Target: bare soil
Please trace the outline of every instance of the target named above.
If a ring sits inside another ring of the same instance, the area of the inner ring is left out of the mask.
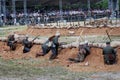
[[[68,69],[74,71],[80,71],[80,72],[84,71],[88,72],[93,71],[120,71],[120,56],[119,52],[120,54],[120,50],[119,48],[117,52],[118,54],[118,60],[117,64],[111,65],[105,65],[103,61],[102,49],[95,48],[91,48],[91,54],[87,56],[87,57],[84,62],[80,63],[73,63],[68,61],[68,58],[75,58],[77,53],[78,53],[78,49],[76,48],[68,48],[66,49],[61,49],[63,50],[59,51],[59,54],[57,58],[58,59],[53,60],[52,64],[48,62],[47,62],[43,64],[35,65],[36,66],[52,66],[59,65],[63,66]],[[106,30],[108,30],[111,35],[120,35],[120,28],[87,28],[71,29],[30,29],[30,28],[28,29],[20,32],[16,32],[20,34],[39,35],[42,36],[48,36],[53,35],[57,32],[55,31],[60,31],[61,35],[65,36],[69,35],[69,31],[75,31],[75,34],[73,35],[79,35],[82,30],[84,30],[83,35],[106,35]],[[17,49],[14,51],[9,51],[9,47],[7,47],[5,42],[0,42],[0,56],[5,59],[25,59],[36,58],[35,56],[36,54],[37,53],[41,51],[41,46],[39,45],[34,45],[31,50],[31,51],[25,54],[23,54],[22,49],[22,45],[20,44],[18,44]],[[46,56],[42,57],[40,57],[37,59],[49,59],[49,57],[51,53],[50,51]],[[88,62],[88,64],[86,67],[85,63]]]
[[[74,31],[75,32],[74,35],[80,35],[80,33],[83,29],[83,31],[82,35],[106,35],[106,29],[110,34],[111,35],[120,35],[120,31],[119,33],[120,29],[120,27],[111,27],[113,28],[108,27],[104,28],[105,27],[99,28],[84,28],[80,27],[82,28],[68,29],[55,29],[57,28],[49,29],[35,29],[29,28],[26,30],[20,32],[16,32],[20,34],[26,34],[33,35],[37,36],[35,35],[46,36],[50,36],[55,34],[57,30],[58,31],[60,32],[62,36],[66,36],[70,35],[69,32],[70,31]]]

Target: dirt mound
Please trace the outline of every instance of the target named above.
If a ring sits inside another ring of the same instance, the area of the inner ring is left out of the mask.
[[[41,66],[46,66],[50,65],[49,66],[58,64],[63,66],[68,69],[75,71],[116,71],[120,70],[120,63],[119,58],[120,60],[120,54],[118,54],[118,60],[117,64],[113,65],[104,65],[102,53],[102,50],[101,49],[93,48],[91,50],[91,54],[87,57],[83,63],[72,63],[68,61],[68,58],[75,58],[77,53],[78,53],[78,49],[76,48],[68,48],[66,49],[61,49],[63,50],[59,51],[59,54],[57,58],[58,59],[53,60],[54,62],[52,64],[48,62],[47,62],[43,64],[38,65]],[[40,45],[34,45],[29,53],[23,54],[22,51],[22,46],[21,44],[17,44],[20,46],[16,48],[18,49],[14,51],[9,51],[9,49],[6,45],[6,43],[2,42],[0,42],[1,49],[0,52],[0,56],[5,59],[26,59],[35,58],[36,53],[40,51],[41,51],[41,49]],[[38,59],[44,58],[45,59],[49,59],[50,54],[51,52],[49,54],[43,57],[39,57]],[[87,66],[83,65],[87,62],[90,64]],[[120,50],[118,50],[118,53],[120,53]]]
[[[6,43],[2,42],[0,42],[0,46],[2,46],[2,48],[0,52],[0,56],[1,56],[5,59],[17,59],[26,58],[24,59],[30,58],[34,58],[36,54],[37,51],[38,53],[39,47],[38,45],[33,46],[31,52],[27,53],[28,54],[23,54],[22,49],[23,51],[23,46],[21,44],[17,44],[17,49],[15,51],[11,51],[10,52],[9,47],[6,46]],[[36,48],[37,48],[37,49],[36,50]]]
[[[87,56],[87,57],[84,62],[80,63],[71,63],[67,61],[68,57],[69,59],[70,57],[75,58],[77,53],[77,49],[75,48],[71,48],[73,49],[67,49],[63,50],[59,56],[58,56],[61,61],[61,64],[65,66],[66,66],[66,68],[71,70],[78,71],[118,71],[120,68],[120,63],[119,58],[120,60],[120,56],[118,53],[118,60],[117,64],[113,65],[105,65],[104,62],[102,53],[102,49],[95,48],[91,48],[91,54]],[[87,66],[85,65],[86,63],[87,61],[89,65]],[[120,48],[118,51],[119,54],[120,50]]]
[[[73,31],[76,33],[73,35],[79,35],[82,30],[84,30],[83,33],[83,35],[106,35],[106,30],[108,30],[108,32],[112,35],[120,35],[119,30],[120,32],[120,28],[116,27],[110,28],[106,27],[108,28],[84,28],[70,29],[55,29],[57,28],[51,29],[33,29],[29,28],[23,31],[19,32],[16,33],[23,34],[35,35],[46,36],[50,36],[55,34],[57,32],[55,31],[60,31],[61,35],[67,36],[65,35],[70,35],[69,32],[69,31]]]
[[[91,50],[91,54],[88,56],[87,57],[84,62],[80,63],[72,63],[68,61],[68,58],[74,58],[78,55],[75,55],[78,53],[78,49],[76,48],[66,48],[68,49],[63,49],[59,51],[59,55],[58,55],[57,59],[53,60],[51,64],[49,61],[49,57],[51,55],[51,51],[50,53],[43,57],[39,57],[38,60],[41,59],[43,59],[48,60],[43,65],[43,63],[35,66],[51,66],[58,65],[62,66],[61,65],[70,70],[75,71],[119,71],[120,69],[120,56],[119,52],[120,54],[120,48],[118,51],[118,60],[117,64],[113,65],[105,65],[103,59],[102,50],[97,48],[92,48]],[[18,32],[16,33],[23,34],[27,34],[37,36],[35,35],[46,36],[50,36],[55,34],[57,32],[55,31],[60,31],[61,35],[68,36],[66,35],[70,35],[69,32],[69,31],[73,31],[76,33],[73,35],[79,35],[82,30],[84,30],[83,34],[81,35],[106,35],[106,29],[110,34],[111,35],[120,35],[120,28],[115,28],[115,27],[113,28],[86,28],[70,29],[33,29],[29,28],[23,31]],[[31,51],[25,54],[23,54],[22,49],[23,51],[23,47],[22,44],[16,44],[18,45],[16,50],[15,51],[11,51],[10,52],[9,47],[7,47],[5,42],[0,42],[0,56],[5,59],[28,59],[33,58],[31,59],[35,58],[36,54],[37,53],[41,51],[41,46],[39,45],[34,45],[31,50]],[[85,64],[87,61],[88,65],[86,67]]]

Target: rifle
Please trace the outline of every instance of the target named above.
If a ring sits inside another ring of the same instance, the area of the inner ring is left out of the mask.
[[[39,36],[39,35],[35,37],[31,42],[35,42],[33,41],[39,37]]]

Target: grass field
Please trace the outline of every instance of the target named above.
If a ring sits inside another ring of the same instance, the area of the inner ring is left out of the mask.
[[[0,59],[0,80],[120,80],[120,73],[118,72],[73,72],[66,69],[59,65],[54,66],[50,66],[44,67],[35,66],[33,65],[41,64],[45,62],[48,62],[48,60],[43,61],[45,60],[32,59],[24,60],[26,59],[16,60],[5,60],[1,58]],[[51,62],[52,64],[52,61]]]
[[[20,31],[26,29],[28,27],[26,26],[3,26],[5,27],[0,27],[0,37],[3,36],[5,36],[12,32],[16,31]]]
[[[87,77],[86,78],[93,74],[92,72],[86,72],[88,73],[82,72],[73,72],[69,71],[66,69],[62,67],[57,65],[52,67],[51,66],[45,67],[34,66],[34,65],[41,64],[44,62],[45,62],[48,60],[44,61],[35,59],[33,60],[34,59],[24,60],[26,59],[22,60],[5,60],[1,58],[0,59],[0,77],[3,78],[7,77],[8,78],[14,78],[23,79],[21,78],[26,79],[33,78],[37,79],[35,78],[39,78],[39,80],[41,80],[42,76],[44,79],[42,80],[79,80],[81,78]],[[32,80],[34,80],[32,79],[30,79]]]

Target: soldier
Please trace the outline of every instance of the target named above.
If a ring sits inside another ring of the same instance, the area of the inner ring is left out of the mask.
[[[104,63],[111,64],[115,63],[116,61],[116,50],[115,52],[114,48],[111,47],[110,42],[106,42],[106,47],[103,48],[104,61]]]
[[[32,46],[33,46],[32,41],[31,43],[28,39],[28,35],[27,34],[25,39],[23,39],[23,44],[24,48],[23,49],[23,53],[25,53],[29,52]]]
[[[15,41],[14,33],[12,33],[12,34],[8,36],[7,45],[8,46],[10,47],[10,50],[15,50],[16,48],[16,42],[18,41]]]
[[[41,56],[43,56],[47,54],[50,50],[53,43],[50,38],[46,41],[46,42],[42,44],[42,52],[36,54],[36,57]]]
[[[59,41],[60,34],[61,33],[57,32],[56,33],[53,39],[52,38],[53,44],[51,48],[53,54],[50,56],[50,59],[53,59],[57,57],[58,53],[59,44],[58,39]]]
[[[60,37],[60,33],[57,32],[55,36],[50,37],[44,44],[43,42],[42,48],[42,52],[41,53],[37,53],[36,56],[36,57],[41,56],[43,56],[46,55],[51,49],[52,53],[52,54],[49,59],[51,59],[49,60],[55,59],[58,54],[58,46],[59,48],[58,38]]]
[[[88,41],[84,41],[86,42],[82,45],[79,45],[79,51],[77,55],[77,58],[72,59],[74,58],[70,58],[67,60],[71,61],[74,61],[75,63],[82,62],[83,62],[86,57],[86,56],[90,54],[90,46],[88,45]]]

